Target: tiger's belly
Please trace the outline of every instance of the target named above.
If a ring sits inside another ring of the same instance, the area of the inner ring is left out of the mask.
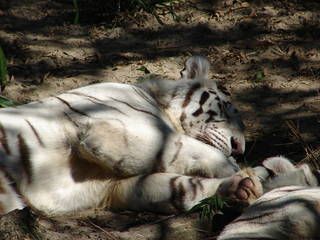
[[[60,169],[60,171],[55,171],[51,172],[46,171],[42,174],[34,177],[35,181],[28,183],[21,183],[21,193],[26,204],[46,214],[60,214],[90,208],[98,207],[101,203],[107,192],[109,181],[107,180],[85,180],[77,183],[70,173],[70,169]]]

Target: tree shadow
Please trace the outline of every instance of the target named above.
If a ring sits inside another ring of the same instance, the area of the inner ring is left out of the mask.
[[[18,81],[28,85],[42,87],[41,77],[47,73],[56,78],[76,77],[84,75],[99,76],[102,69],[111,68],[123,62],[127,65],[143,60],[148,62],[173,57],[184,58],[191,54],[206,55],[212,60],[216,74],[239,73],[257,86],[244,91],[236,89],[235,96],[240,105],[249,106],[249,110],[243,110],[243,116],[254,116],[263,128],[256,138],[249,140],[247,161],[255,161],[273,154],[288,154],[297,159],[305,153],[298,142],[292,143],[292,137],[285,124],[286,120],[292,120],[301,126],[307,126],[300,130],[314,136],[306,142],[314,146],[319,145],[319,136],[312,133],[314,128],[318,128],[318,115],[316,110],[312,110],[302,104],[296,107],[298,101],[302,103],[308,99],[320,96],[317,89],[306,91],[290,89],[286,91],[271,86],[274,80],[267,78],[256,83],[255,74],[266,69],[276,75],[282,76],[285,80],[299,76],[317,80],[320,76],[319,39],[320,33],[319,20],[315,18],[320,9],[320,3],[316,1],[254,1],[249,1],[249,7],[242,6],[234,1],[204,0],[195,3],[204,14],[212,13],[216,19],[215,22],[196,21],[192,23],[178,23],[155,27],[126,27],[109,29],[99,22],[92,24],[96,20],[93,12],[83,12],[83,19],[90,19],[81,26],[71,25],[74,11],[71,2],[41,0],[30,2],[10,2],[10,9],[4,9],[5,14],[1,16],[0,44],[4,50],[9,61],[9,71]],[[304,11],[311,12],[307,17],[303,15],[291,22],[282,19]],[[17,6],[25,4],[29,11],[19,13]],[[265,53],[272,52],[275,47],[281,52],[271,56]],[[234,11],[233,19],[223,18],[223,14],[227,15]],[[33,9],[39,13],[37,17],[25,16],[32,13]],[[236,79],[230,78],[226,82],[236,86]],[[83,58],[80,54],[73,56],[71,53],[85,51]],[[279,102],[284,106],[293,105],[283,110],[278,106]],[[284,27],[276,27],[272,24],[284,23]],[[224,25],[224,21],[234,21],[234,23]],[[101,31],[98,37],[91,32]],[[213,14],[222,11],[219,17]],[[12,34],[18,38],[7,37]],[[53,51],[48,53],[48,47]],[[299,53],[299,48],[303,54]]]
[[[241,92],[236,96],[238,101],[242,104],[251,106],[251,110],[242,112],[245,119],[247,114],[255,121],[256,128],[248,130],[252,132],[258,131],[255,137],[247,142],[247,150],[245,160],[249,165],[253,165],[257,164],[264,159],[271,156],[280,155],[286,156],[298,162],[307,156],[306,147],[310,147],[310,149],[318,149],[320,145],[320,135],[318,129],[320,129],[320,122],[319,107],[313,108],[317,105],[313,100],[319,101],[319,89],[309,90],[301,90],[281,89],[271,88],[267,86],[261,86],[253,89],[247,89]],[[298,136],[294,134],[288,124],[293,124],[296,129]]]

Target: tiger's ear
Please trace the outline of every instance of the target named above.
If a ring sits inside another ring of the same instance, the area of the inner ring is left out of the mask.
[[[264,160],[262,164],[265,168],[269,170],[274,174],[276,175],[290,172],[295,170],[296,169],[294,165],[292,164],[290,160],[282,156],[278,156],[276,157],[271,157]]]
[[[209,62],[207,58],[202,56],[192,56],[185,62],[185,66],[183,70],[180,72],[182,80],[183,79],[189,79],[202,80],[204,81],[208,79],[209,70],[210,66]]]

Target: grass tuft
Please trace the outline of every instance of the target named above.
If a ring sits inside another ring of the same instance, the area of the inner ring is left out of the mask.
[[[304,150],[306,155],[306,157],[300,161],[300,163],[304,163],[305,162],[311,164],[311,166],[315,169],[320,169],[320,149],[318,149],[314,150],[304,139],[302,135],[299,131],[298,127],[295,125],[293,121],[288,121],[290,120],[286,121],[286,124],[288,128],[296,140],[297,140]]]
[[[175,3],[181,2],[183,0],[107,0],[109,1],[99,0],[92,1],[84,0],[72,0],[75,13],[73,21],[74,24],[80,24],[80,15],[86,12],[92,16],[92,13],[96,17],[101,15],[104,16],[104,20],[110,21],[116,16],[120,13],[128,13],[130,14],[142,11],[152,14],[157,20],[160,24],[164,24],[161,19],[161,15],[170,14],[174,20],[179,21],[179,17],[176,15],[174,7],[175,7]]]
[[[13,107],[18,106],[10,100],[2,96],[0,96],[0,108]]]
[[[75,11],[75,15],[74,19],[73,24],[77,24],[76,25],[80,23],[79,20],[80,15],[80,11],[78,3],[78,0],[73,0],[73,6]]]
[[[199,212],[200,219],[203,220],[207,220],[212,221],[215,215],[220,214],[218,215],[223,215],[223,211],[224,207],[228,206],[226,202],[230,199],[229,198],[217,196],[211,196],[200,201],[198,204],[191,208],[189,212],[193,213],[195,212]]]
[[[7,69],[7,61],[4,53],[1,47],[0,48],[0,85],[1,91],[3,91],[7,84],[9,80],[9,77]]]

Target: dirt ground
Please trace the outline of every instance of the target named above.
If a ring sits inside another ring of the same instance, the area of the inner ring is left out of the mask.
[[[52,0],[0,0],[0,45],[6,54],[11,81],[2,94],[17,103],[22,104],[60,93],[66,90],[99,82],[122,82],[129,83],[152,77],[140,69],[144,67],[154,74],[167,78],[177,79],[186,58],[191,55],[203,55],[208,57],[212,64],[212,78],[223,81],[233,96],[233,101],[239,108],[247,128],[247,151],[243,159],[244,163],[253,165],[270,156],[282,154],[297,161],[319,158],[320,142],[320,2],[316,0],[249,1],[235,0],[201,0],[185,1],[175,4],[175,11],[180,21],[176,22],[167,11],[160,16],[163,26],[152,15],[142,12],[131,14],[118,12],[116,19],[105,13],[107,9],[93,8],[80,12],[80,25],[73,25],[74,12],[72,1]],[[97,220],[107,214],[112,220],[115,216],[108,212],[95,214],[93,220],[89,217],[66,221],[60,224],[51,220],[44,220],[44,226],[36,215],[38,234],[17,226],[8,227],[14,219],[25,218],[26,213],[17,212],[6,217],[7,221],[1,219],[0,239],[29,239],[131,239],[137,235],[112,235],[110,231],[126,232],[132,226],[140,226],[151,221],[162,221],[159,217],[151,215],[131,218],[126,214],[121,216],[131,223],[125,228],[115,230],[114,225]],[[52,235],[46,235],[45,229],[54,229]],[[11,227],[16,235],[6,235]],[[178,238],[173,233],[172,238]]]

